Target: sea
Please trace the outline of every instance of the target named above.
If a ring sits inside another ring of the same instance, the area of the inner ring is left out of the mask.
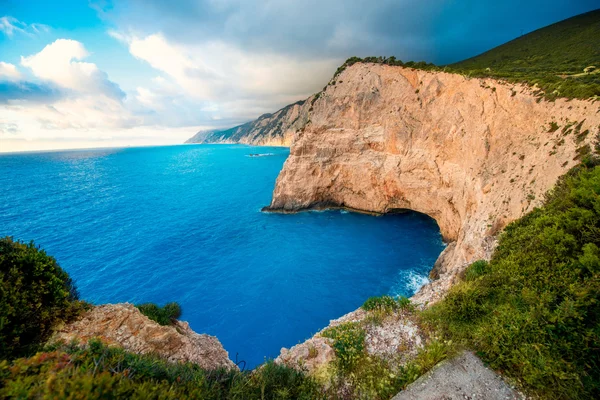
[[[358,308],[368,297],[388,294],[410,296],[427,281],[428,273],[444,246],[437,223],[427,216],[412,212],[377,217],[338,210],[281,214],[260,212],[270,202],[276,179],[289,153],[287,148],[234,145],[181,145],[177,146],[60,151],[0,155],[0,235],[28,242],[33,241],[56,259],[75,281],[81,298],[95,304],[128,302],[136,304],[178,302],[182,307],[182,317],[197,332],[217,336],[233,360],[246,370],[277,356],[282,348],[300,343],[327,325],[330,321]]]

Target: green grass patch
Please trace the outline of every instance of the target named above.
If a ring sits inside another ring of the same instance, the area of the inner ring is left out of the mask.
[[[381,296],[373,297],[368,298],[365,303],[360,307],[366,311],[376,311],[393,312],[402,309],[411,309],[411,304],[410,300],[406,297],[402,296],[397,297],[393,297],[386,295]]]
[[[508,226],[500,237],[498,246],[490,262],[477,261],[468,268],[462,282],[454,286],[444,300],[423,313],[423,317],[446,337],[473,348],[494,368],[513,378],[526,389],[544,398],[600,398],[600,169],[590,157],[586,163],[574,169],[560,180],[556,187],[548,194],[544,205]]]
[[[150,319],[164,326],[168,325],[172,325],[181,315],[182,311],[180,306],[177,302],[172,302],[165,305],[166,306],[161,307],[153,303],[147,303],[134,306],[141,310],[139,311]]]

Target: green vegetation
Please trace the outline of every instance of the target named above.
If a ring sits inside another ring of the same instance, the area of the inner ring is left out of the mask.
[[[15,360],[11,366],[5,361],[0,362],[0,398],[66,398],[89,399],[103,398],[164,399],[183,399],[187,398],[208,399],[315,399],[323,398],[319,387],[314,380],[292,369],[276,365],[270,362],[253,372],[245,372],[222,370],[206,371],[191,363],[171,363],[152,355],[143,356],[129,353],[119,348],[109,347],[92,340],[87,347],[80,347],[74,344],[52,349],[29,358]]]
[[[333,347],[337,356],[337,360],[340,370],[344,372],[351,372],[359,363],[364,354],[364,348],[365,332],[362,326],[358,323],[350,322],[326,329],[321,335],[334,340]]]
[[[419,350],[415,359],[402,365],[396,366],[381,358],[368,354],[365,347],[365,324],[368,320],[360,322],[348,322],[329,328],[322,332],[322,336],[333,339],[333,346],[336,356],[335,361],[327,383],[330,387],[331,397],[335,398],[341,393],[345,393],[351,398],[378,399],[389,399],[445,358],[451,353],[451,342],[444,342],[437,340],[432,340],[423,348]],[[381,308],[374,308],[373,311],[377,311]]]
[[[470,59],[446,66],[437,66],[423,62],[403,62],[393,57],[351,57],[336,71],[333,80],[348,67],[357,63],[373,63],[398,66],[426,70],[442,71],[462,74],[470,77],[499,79],[514,83],[524,83],[537,89],[537,93],[549,100],[559,97],[587,99],[600,96],[600,10],[595,10],[554,24],[527,34]]]
[[[535,85],[544,92],[547,98],[565,97],[572,98],[588,98],[600,95],[600,74],[589,66],[600,66],[600,10],[595,10],[557,23],[532,32],[470,59],[448,66],[450,71],[458,72],[475,77],[490,77],[504,79],[511,82],[519,82]]]
[[[0,359],[9,359],[34,354],[48,338],[54,325],[74,318],[86,305],[78,300],[78,295],[75,286],[66,272],[60,268],[55,259],[38,248],[32,243],[26,244],[7,237],[0,239]]]
[[[150,319],[162,325],[170,325],[174,323],[181,315],[181,308],[179,304],[174,302],[170,302],[172,303],[167,303],[164,307],[160,307],[153,303],[147,303],[134,306],[141,310],[139,311]]]
[[[412,61],[404,62],[395,58],[394,56],[390,57],[370,57],[362,58],[353,56],[346,60],[343,65],[338,68],[334,74],[331,82],[335,82],[335,78],[340,74],[347,68],[357,63],[371,63],[395,66],[401,66],[411,68],[426,70],[441,70],[441,68],[431,63],[423,62],[425,61],[417,62]]]
[[[381,311],[392,312],[401,309],[408,309],[411,305],[410,300],[404,296],[400,296],[395,298],[387,295],[377,297],[371,297],[366,300],[362,307],[365,311]]]
[[[545,398],[600,398],[600,166],[594,166],[598,162],[588,154],[581,165],[566,175],[548,195],[544,206],[535,210],[507,227],[490,262],[480,261],[474,263],[467,269],[462,282],[454,286],[445,300],[424,312],[425,319],[446,337],[476,350],[492,367],[515,379],[525,388]]]

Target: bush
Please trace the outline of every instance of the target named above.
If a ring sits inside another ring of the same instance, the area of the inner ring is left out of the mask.
[[[581,165],[566,175],[548,195],[544,206],[535,210],[507,227],[490,262],[476,262],[467,271],[464,281],[454,286],[444,300],[425,312],[424,317],[442,330],[444,334],[477,350],[494,369],[501,370],[523,384],[526,388],[545,398],[600,398],[600,283],[600,167]]]
[[[400,309],[411,309],[411,302],[407,297],[401,296],[395,298],[387,295],[382,296],[368,298],[365,303],[360,307],[366,311],[377,311],[386,313],[390,313],[396,311]]]
[[[55,259],[31,243],[27,244],[6,237],[0,239],[0,359],[10,359],[35,353],[49,337],[55,324],[73,319],[83,309],[84,304],[78,301],[78,293],[70,277],[57,263]]]
[[[399,306],[395,299],[390,296],[385,295],[378,297],[369,297],[361,307],[366,311],[382,310],[383,311],[393,311],[398,310]]]
[[[108,347],[97,341],[90,341],[88,348],[74,345],[64,346],[39,353],[28,359],[17,359],[11,366],[5,360],[0,365],[0,398],[97,398],[178,399],[187,398],[210,399],[323,399],[320,388],[314,380],[295,370],[269,362],[253,372],[225,370],[206,371],[191,363],[172,363],[152,355],[139,355],[127,352],[120,348]]]
[[[336,355],[340,370],[346,372],[351,372],[359,362],[363,356],[364,350],[365,331],[358,323],[348,322],[326,329],[321,335],[334,340],[333,347]]]
[[[465,274],[465,281],[471,281],[485,274],[489,271],[489,263],[484,260],[478,260],[473,263],[466,269]]]
[[[153,303],[147,303],[134,306],[141,310],[139,311],[150,319],[162,325],[171,325],[180,317],[182,312],[179,304],[175,302],[170,302],[172,303],[167,303],[164,307],[160,307]]]

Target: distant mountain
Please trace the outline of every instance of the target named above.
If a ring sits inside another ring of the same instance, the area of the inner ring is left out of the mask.
[[[227,129],[201,131],[185,142],[187,143],[238,143],[256,145],[289,146],[296,132],[302,129],[308,121],[309,100],[297,102],[287,106],[272,114],[265,114],[250,122]]]

